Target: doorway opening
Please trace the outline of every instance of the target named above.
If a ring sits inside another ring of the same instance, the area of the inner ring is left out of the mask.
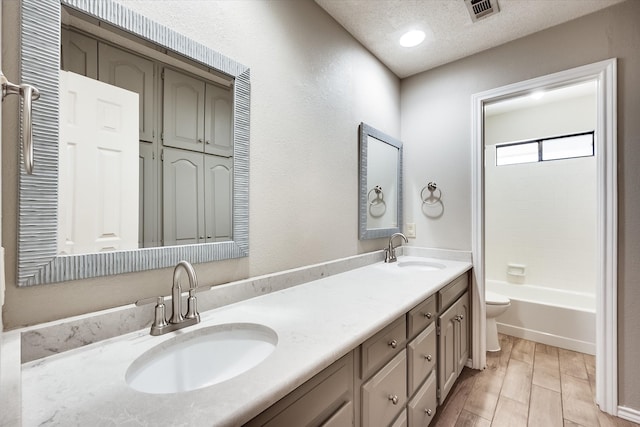
[[[500,101],[587,82],[596,82],[596,112],[593,145],[595,165],[595,185],[593,189],[596,201],[595,223],[596,227],[595,248],[595,307],[596,401],[601,410],[617,416],[617,270],[617,204],[616,145],[616,59],[600,62],[486,91],[472,96],[472,237],[474,298],[473,303],[473,367],[482,369],[486,363],[486,315],[484,298],[486,287],[487,256],[486,211],[487,195],[484,190],[486,185],[484,140],[485,132],[484,110],[486,106]],[[522,273],[522,265],[515,265],[513,272]]]

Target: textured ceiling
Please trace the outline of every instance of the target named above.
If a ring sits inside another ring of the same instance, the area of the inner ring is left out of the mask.
[[[400,78],[406,77],[502,44],[616,4],[625,0],[497,0],[501,12],[472,23],[464,0],[314,0],[329,14]],[[424,43],[414,48],[402,48],[398,43],[400,36],[410,29],[422,29],[427,35]]]

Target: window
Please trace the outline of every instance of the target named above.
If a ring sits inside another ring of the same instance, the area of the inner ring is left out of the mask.
[[[538,140],[513,143],[499,144],[496,147],[496,166],[525,163],[531,163],[552,160],[594,156],[594,131],[584,133],[568,135]]]

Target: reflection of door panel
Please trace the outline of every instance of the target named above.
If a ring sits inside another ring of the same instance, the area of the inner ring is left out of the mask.
[[[231,240],[232,236],[232,222],[230,205],[232,205],[232,159],[230,158],[208,155],[204,155],[205,163],[205,177],[204,185],[205,193],[206,241],[210,242]]]
[[[96,40],[72,31],[62,29],[61,33],[62,39],[62,62],[61,66],[63,70],[73,72],[91,78],[96,79],[98,74],[97,69],[97,54],[98,44]]]
[[[61,137],[60,152],[60,170],[67,172],[60,175],[59,194],[59,250],[63,253],[88,253],[113,250],[134,249],[138,247],[138,186],[130,184],[138,181],[138,95],[128,91],[72,73],[61,71],[60,86],[61,91],[60,104]]]
[[[163,145],[168,146],[202,152],[204,141],[204,100],[205,86],[204,82],[165,68],[164,73]]]
[[[164,227],[163,236],[164,246],[198,243],[205,236],[200,234],[204,229],[204,218],[202,214],[204,201],[203,180],[203,154],[184,150],[165,148],[163,153],[163,221]]]
[[[205,132],[205,153],[228,157],[233,156],[233,119],[232,115],[233,101],[233,95],[230,88],[224,88],[210,84],[206,84]]]
[[[99,42],[98,71],[98,79],[102,81],[139,94],[139,114],[140,140],[153,142],[154,107],[153,89],[154,75],[154,66],[153,62],[122,50],[110,46]]]

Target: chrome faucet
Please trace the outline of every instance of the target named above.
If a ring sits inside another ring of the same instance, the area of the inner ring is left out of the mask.
[[[160,335],[186,327],[200,322],[200,316],[197,310],[197,300],[195,294],[197,286],[197,280],[195,272],[191,264],[186,261],[180,261],[175,267],[173,275],[172,298],[172,313],[171,318],[167,321],[165,313],[164,297],[161,296],[157,298],[157,303],[155,307],[155,312],[154,321],[151,327],[150,335]],[[187,312],[183,316],[181,304],[181,297],[182,291],[179,280],[181,269],[186,272],[189,280],[189,295],[187,299]]]
[[[396,247],[394,246],[393,245],[393,239],[398,236],[402,237],[404,239],[405,243],[409,243],[407,238],[404,234],[400,233],[394,233],[389,239],[388,247],[385,250],[385,263],[389,263],[396,262],[397,258],[395,252]]]

